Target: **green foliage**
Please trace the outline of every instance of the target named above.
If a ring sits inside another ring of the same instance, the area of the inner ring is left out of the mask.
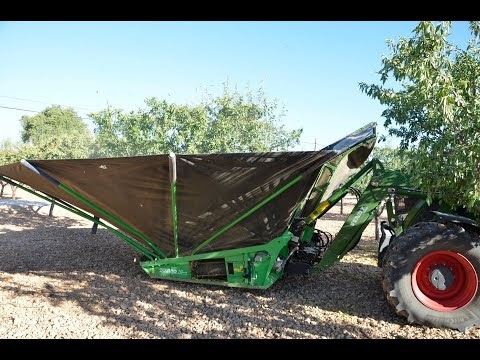
[[[171,151],[178,152],[195,152],[204,136],[207,130],[206,111],[200,107],[191,107],[184,105],[170,104],[165,101],[160,101],[154,98],[145,100],[149,109],[124,114],[122,110],[109,108],[100,112],[91,115],[95,125],[94,133],[96,134],[95,155],[100,156],[131,156],[164,153]]]
[[[451,22],[420,22],[413,31],[413,35],[410,39],[400,38],[398,42],[388,41],[391,54],[382,60],[383,66],[379,72],[381,85],[360,83],[360,89],[369,96],[377,100],[387,108],[381,113],[385,119],[384,124],[389,134],[400,138],[400,149],[411,149],[411,158],[408,170],[416,183],[430,198],[438,195],[450,206],[464,206],[480,216],[480,186],[478,180],[480,157],[480,103],[479,88],[480,64],[478,40],[480,25],[477,21],[470,23],[471,39],[464,50],[447,41],[451,27]]]
[[[4,149],[0,150],[0,166],[3,165],[12,163],[17,161],[21,159],[19,152],[15,150],[2,150]]]
[[[55,138],[53,138],[48,141],[43,141],[36,146],[29,144],[17,144],[13,149],[8,149],[0,150],[0,165],[10,164],[18,161],[22,159],[60,159],[83,158],[87,157],[90,151],[92,141],[87,138],[78,137],[73,134],[60,134]]]
[[[62,108],[59,106],[52,106],[47,108],[39,114],[32,116],[22,116],[21,120],[22,128],[21,138],[24,143],[18,150],[24,158],[31,159],[50,159],[83,158],[89,157],[93,143],[93,137],[83,120],[80,118],[72,108]]]
[[[85,158],[89,157],[92,149],[93,139],[91,135],[85,136],[78,136],[70,133],[61,133],[56,137],[42,141],[36,146],[32,146],[28,144],[24,145],[20,151],[24,154],[23,158],[30,159],[62,159]]]
[[[398,148],[394,148],[386,146],[376,146],[372,152],[372,157],[379,159],[382,162],[386,169],[398,170],[402,172],[407,172],[410,167],[410,159],[411,155],[408,150],[403,150]]]
[[[207,141],[203,146],[203,152],[245,152],[268,151],[285,151],[298,144],[302,129],[287,131],[280,121],[284,114],[284,109],[280,109],[277,100],[271,101],[267,99],[262,89],[257,92],[256,96],[250,91],[244,96],[237,91],[231,92],[226,85],[223,94],[219,97],[207,100],[204,104],[208,112],[208,126]]]
[[[217,97],[208,96],[198,105],[178,105],[152,97],[145,100],[147,108],[126,114],[120,109],[109,108],[89,115],[94,120],[96,137],[95,152],[96,156],[129,156],[166,153],[171,152],[183,154],[242,152],[285,150],[298,144],[302,129],[287,131],[280,121],[284,114],[276,101],[269,101],[261,90],[254,96],[250,90],[245,96],[225,86],[223,94]]]
[[[386,146],[376,146],[373,150],[369,157],[368,162],[373,158],[380,160],[386,169],[397,170],[407,173],[410,167],[410,159],[411,153],[407,150],[403,150],[398,148],[394,148]],[[363,192],[369,183],[372,175],[371,171],[368,175],[362,178],[355,184],[355,188],[356,188]]]
[[[20,143],[15,143],[9,139],[1,141],[0,148],[0,166],[3,165],[13,163],[18,161],[24,158],[30,158],[24,155],[30,155],[23,150],[29,148],[33,148],[33,145],[27,145]]]

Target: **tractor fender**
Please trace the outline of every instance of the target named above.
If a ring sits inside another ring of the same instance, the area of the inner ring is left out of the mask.
[[[396,235],[394,230],[386,221],[382,221],[380,225],[381,237],[378,245],[377,262],[377,267],[383,267],[385,259],[388,257],[387,252],[396,238]],[[461,225],[468,228],[476,233],[480,234],[480,224],[469,218],[464,216],[436,211],[429,211],[436,217],[430,221],[449,222]]]
[[[470,218],[454,214],[445,213],[438,211],[432,211],[430,212],[434,214],[438,220],[442,221],[446,221],[458,224],[470,226],[473,231],[480,233],[480,224],[471,219]]]

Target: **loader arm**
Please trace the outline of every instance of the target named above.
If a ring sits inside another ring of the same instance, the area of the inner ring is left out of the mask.
[[[365,229],[374,217],[377,210],[384,199],[387,203],[387,222],[395,231],[398,236],[404,229],[404,223],[398,219],[397,210],[394,204],[396,195],[413,195],[420,198],[419,203],[423,205],[412,208],[408,215],[408,219],[413,219],[425,203],[424,196],[414,189],[410,188],[409,181],[404,175],[397,171],[391,170],[385,170],[379,160],[375,159],[365,166],[365,168],[331,196],[331,201],[340,200],[339,195],[345,195],[346,188],[353,185],[369,173],[369,170],[373,170],[372,178],[367,187],[358,200],[356,205],[348,216],[340,230],[324,253],[321,260],[313,267],[316,269],[327,267],[340,259],[357,245]],[[319,223],[316,224],[321,226],[321,219],[319,219]],[[321,217],[321,213],[316,217]]]

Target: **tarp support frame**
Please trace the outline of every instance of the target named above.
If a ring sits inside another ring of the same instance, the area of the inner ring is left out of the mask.
[[[170,174],[171,192],[172,213],[173,227],[174,245],[175,251],[175,256],[178,257],[179,256],[178,237],[178,222],[177,215],[176,192],[176,182],[177,178],[176,165],[176,156],[172,151],[169,155],[169,170]]]
[[[221,235],[228,230],[233,227],[256,211],[272,200],[302,179],[303,179],[304,175],[299,175],[291,181],[283,186],[265,199],[232,222],[213,235],[197,247],[192,251],[191,255],[193,255],[199,250]]]
[[[118,236],[134,249],[144,255],[151,260],[157,259],[157,255],[134,240],[130,238],[116,229],[112,227],[101,221],[98,217],[92,216],[68,204],[64,204],[48,196],[43,195],[20,184],[4,177],[5,176],[0,176],[0,180],[1,179],[14,186],[16,186],[27,192],[32,194],[42,199],[58,206],[75,214],[93,222],[104,227],[111,232]]]

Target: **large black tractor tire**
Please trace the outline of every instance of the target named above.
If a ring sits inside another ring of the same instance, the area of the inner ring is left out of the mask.
[[[421,222],[409,228],[400,236],[395,241],[388,253],[383,265],[383,289],[388,302],[398,315],[405,317],[409,322],[432,327],[456,329],[461,331],[465,331],[480,323],[480,293],[479,288],[480,266],[480,236],[471,230],[467,231],[464,227],[451,223]]]

